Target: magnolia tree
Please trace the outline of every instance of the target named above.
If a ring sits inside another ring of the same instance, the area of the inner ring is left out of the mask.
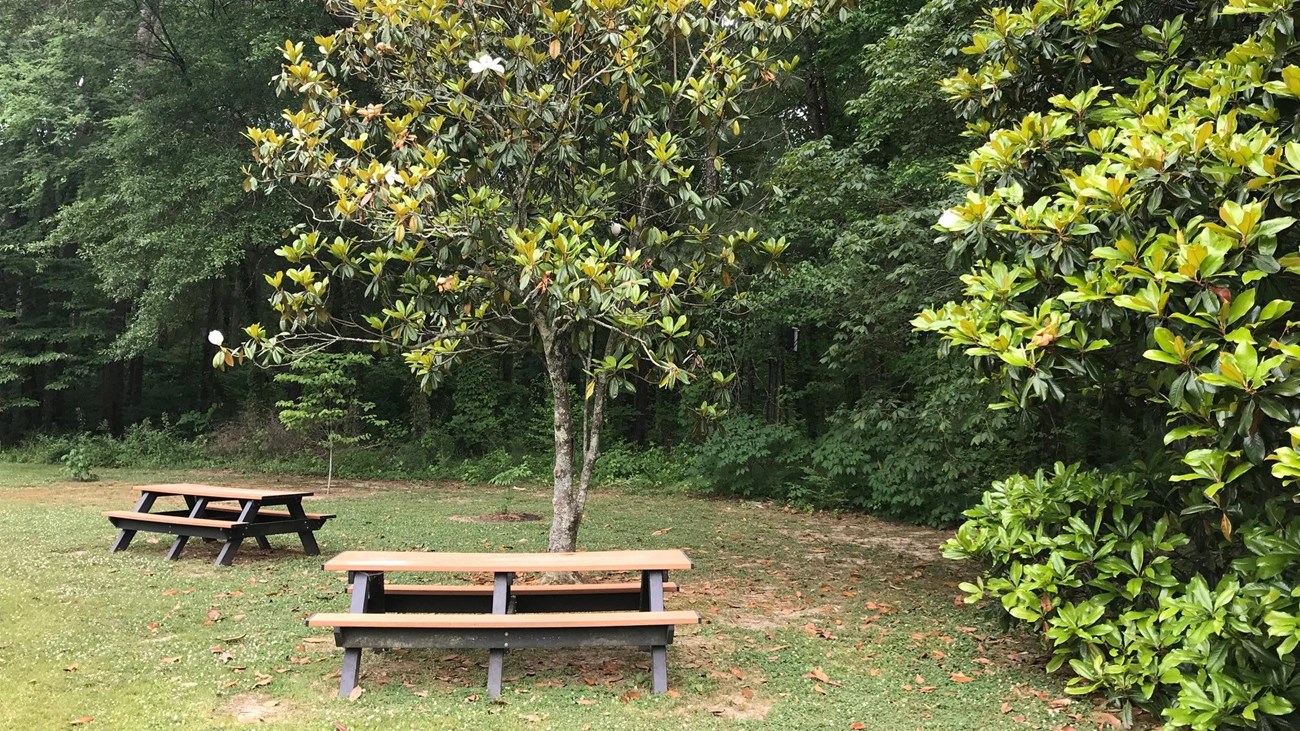
[[[690,382],[703,364],[697,352],[711,339],[691,318],[699,310],[735,303],[740,273],[781,253],[785,244],[737,226],[737,202],[753,198],[752,187],[727,160],[744,129],[748,105],[795,65],[776,51],[825,10],[814,0],[756,3],[701,0],[596,0],[567,3],[463,0],[352,0],[328,3],[343,27],[306,50],[303,43],[286,42],[279,91],[302,102],[274,124],[248,130],[255,162],[247,171],[247,190],[288,189],[312,215],[278,253],[289,266],[267,277],[280,320],[278,333],[253,325],[244,344],[217,354],[218,365],[247,360],[270,364],[340,343],[399,353],[425,387],[435,386],[446,369],[470,353],[532,350],[544,363],[554,410],[553,518],[549,549],[574,550],[600,440],[605,400],[633,387],[638,368],[648,367],[663,388]]]
[[[1040,629],[1056,650],[1052,667],[1069,662],[1075,694],[1103,690],[1162,711],[1171,726],[1198,728],[1297,728],[1300,664],[1300,382],[1300,231],[1295,224],[1300,200],[1300,58],[1293,0],[1226,0],[1208,13],[1181,15],[1179,4],[1147,4],[1158,24],[1126,28],[1124,5],[1110,0],[1042,1],[1028,8],[991,10],[966,48],[981,64],[944,82],[944,89],[987,141],[950,175],[966,193],[937,223],[969,270],[962,299],[920,313],[913,323],[971,357],[1002,386],[1005,408],[1074,400],[1102,391],[1142,412],[1166,446],[1164,456],[1141,466],[1139,474],[1086,479],[1063,467],[1051,478],[1014,478],[994,486],[948,546],[950,555],[986,558],[993,567],[979,585],[965,585],[972,599],[991,593],[1011,615]],[[1005,117],[1018,103],[1037,111]]]

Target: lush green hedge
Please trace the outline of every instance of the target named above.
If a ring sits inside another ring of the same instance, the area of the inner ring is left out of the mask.
[[[1199,5],[1043,0],[1027,7],[992,9],[965,50],[979,61],[943,86],[984,143],[950,174],[965,190],[961,201],[943,213],[938,224],[966,269],[961,297],[917,316],[915,327],[943,335],[943,348],[969,356],[1003,392],[995,408],[1042,413],[1100,399],[1164,439],[1159,453],[1135,477],[1127,467],[1091,475],[1060,467],[1052,475],[1016,476],[995,484],[950,546],[952,555],[979,557],[989,565],[982,583],[967,586],[972,598],[995,597],[1009,615],[1040,631],[1079,693],[1098,690],[1151,707],[1177,728],[1299,728],[1300,546],[1300,321],[1294,319],[1300,284],[1300,56],[1293,0],[1239,0]]]
[[[1243,538],[1243,552],[1217,581],[1207,569],[1207,557],[1186,532],[1182,519],[1165,507],[1170,499],[1156,480],[1132,474],[1103,474],[1057,464],[1053,472],[1011,476],[994,484],[945,548],[946,557],[982,559],[989,569],[977,583],[961,585],[971,602],[992,598],[1006,613],[1040,631],[1053,652],[1049,670],[1067,666],[1073,673],[1067,691],[1079,695],[1101,690],[1123,703],[1131,722],[1131,701],[1163,713],[1173,725],[1205,729],[1224,727],[1295,728],[1300,689],[1291,654],[1300,640],[1300,608],[1294,587],[1284,576],[1300,557],[1300,519],[1292,519],[1281,531],[1256,525]]]

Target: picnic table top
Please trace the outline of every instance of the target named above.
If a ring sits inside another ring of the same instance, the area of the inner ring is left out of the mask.
[[[284,491],[240,488],[184,483],[160,484],[136,486],[136,492],[147,492],[159,494],[214,498],[218,499],[263,501],[270,499],[309,496],[315,494],[310,491]]]
[[[332,571],[388,572],[392,571],[433,572],[512,572],[645,571],[691,569],[692,561],[682,550],[641,550],[558,553],[474,553],[375,551],[346,551],[326,562],[322,568]]]

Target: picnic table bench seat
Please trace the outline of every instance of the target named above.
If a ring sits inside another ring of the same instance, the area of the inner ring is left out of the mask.
[[[497,649],[624,646],[637,647],[663,646],[671,643],[671,627],[700,623],[700,616],[695,611],[596,611],[592,612],[559,612],[538,614],[430,613],[317,613],[307,619],[308,627],[333,627],[337,645],[346,648],[459,648]]]
[[[268,519],[283,520],[293,518],[291,512],[286,510],[270,509],[262,508],[257,514],[258,519]],[[337,516],[337,514],[304,512],[302,518],[312,521],[318,521],[322,523]],[[206,509],[206,513],[232,513],[236,514],[240,512],[239,508],[218,506],[210,506]]]
[[[233,528],[249,525],[243,522],[202,518],[191,518],[186,514],[175,513],[171,512],[155,513],[117,510],[119,511],[105,511],[100,514],[107,517],[116,525],[131,521],[136,521],[161,524],[159,527],[150,529],[159,532],[168,532],[168,525],[188,526],[214,529],[220,531],[228,531]]]

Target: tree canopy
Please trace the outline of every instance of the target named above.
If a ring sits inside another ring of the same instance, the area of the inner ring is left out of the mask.
[[[770,260],[784,251],[784,241],[760,238],[736,206],[754,195],[754,184],[726,160],[739,146],[750,100],[795,65],[773,48],[820,10],[812,2],[765,4],[606,1],[556,8],[547,3],[340,3],[331,7],[345,27],[314,39],[316,53],[286,40],[279,91],[303,97],[301,108],[284,112],[284,125],[248,129],[255,162],[244,186],[250,191],[290,184],[317,219],[277,252],[292,266],[269,276],[281,332],[250,326],[246,344],[217,354],[217,365],[248,357],[270,362],[336,344],[368,344],[379,352],[398,351],[427,388],[437,384],[443,371],[466,353],[535,350],[543,361],[554,409],[555,517],[550,543],[553,550],[573,550],[594,462],[599,455],[605,398],[635,388],[630,376],[645,362],[664,388],[689,383],[711,335],[691,325],[692,309],[723,306],[743,277],[746,260]],[[581,424],[576,426],[569,388],[574,364],[580,376]],[[574,483],[574,449],[581,469]]]
[[[1054,665],[1070,664],[1079,693],[1101,688],[1160,710],[1172,725],[1203,729],[1242,725],[1270,728],[1294,723],[1296,582],[1291,547],[1300,524],[1293,483],[1300,474],[1292,440],[1300,413],[1297,333],[1292,319],[1300,254],[1294,219],[1300,151],[1294,101],[1300,97],[1291,2],[1234,1],[1190,10],[1155,5],[1143,14],[1124,13],[1112,2],[991,10],[965,50],[981,63],[945,81],[945,91],[986,141],[949,175],[966,193],[937,223],[966,267],[960,299],[921,313],[914,323],[975,360],[1003,389],[998,408],[1026,408],[1057,400],[1120,404],[1145,424],[1156,452],[1138,468],[1122,464],[1109,475],[1086,475],[1069,468],[999,483],[950,545],[954,555],[979,555],[994,563],[986,583],[967,587],[975,598],[988,591],[1014,616],[1042,628],[1056,651]]]

